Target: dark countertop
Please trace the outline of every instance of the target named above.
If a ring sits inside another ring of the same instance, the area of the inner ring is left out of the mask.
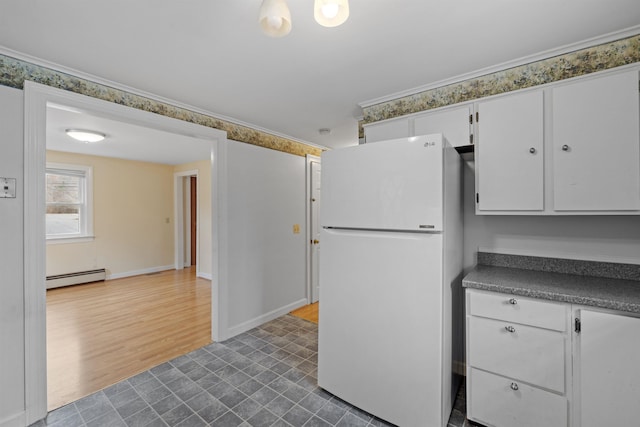
[[[535,257],[519,257],[507,254],[503,259],[500,254],[492,254],[488,257],[478,253],[479,265],[463,279],[463,287],[555,301],[636,313],[640,313],[640,281],[615,277],[599,277],[591,275],[567,273],[567,266],[576,262],[568,259],[566,264],[557,270],[561,272],[532,269],[543,263],[537,261],[546,259]],[[629,270],[633,272],[629,277],[636,278],[635,269],[640,269],[639,265],[620,264],[620,268],[615,268],[615,264],[605,262],[605,267],[616,271],[615,276],[620,276],[619,272]],[[562,265],[564,260],[558,259],[547,259],[554,262],[545,264]],[[506,259],[513,261],[514,257],[518,258],[517,262],[504,263]],[[518,265],[518,268],[503,266],[506,264]],[[593,267],[597,269],[600,263],[593,262]],[[588,265],[588,261],[579,261]],[[484,265],[479,262],[484,262],[491,265]],[[493,262],[498,258],[498,262]]]

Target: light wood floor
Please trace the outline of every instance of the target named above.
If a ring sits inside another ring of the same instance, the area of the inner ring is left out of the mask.
[[[318,322],[318,316],[319,304],[317,301],[316,303],[310,304],[302,307],[291,312],[290,314],[294,316],[299,317],[317,324]]]
[[[174,270],[153,274],[56,289],[47,291],[47,338],[48,406],[49,410],[62,406],[178,356],[199,348],[211,342],[211,281],[195,277],[195,268],[178,271]]]

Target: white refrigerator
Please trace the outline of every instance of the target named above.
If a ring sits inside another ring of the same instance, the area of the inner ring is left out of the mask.
[[[462,163],[458,154],[440,134],[435,134],[373,143],[323,152],[321,185],[323,196],[320,219],[323,227],[321,232],[318,379],[319,386],[357,407],[391,423],[404,427],[445,427],[451,411],[457,384],[453,374],[452,359],[462,360],[462,331],[452,331],[462,323]],[[456,314],[461,320],[453,322]]]

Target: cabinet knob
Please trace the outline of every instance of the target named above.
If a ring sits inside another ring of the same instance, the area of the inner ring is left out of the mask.
[[[517,300],[514,298],[510,298],[508,302],[510,303],[508,304],[515,305],[517,304]]]
[[[514,382],[512,382],[510,386],[511,389],[515,391],[517,391],[519,388],[518,384]]]
[[[505,326],[505,330],[511,333],[515,333],[515,328],[512,326]]]
[[[531,147],[529,151],[531,154],[535,154],[536,153],[536,149],[532,147]]]
[[[563,145],[561,149],[563,150],[561,151],[569,151],[570,146],[569,148],[569,146],[565,144],[566,145]]]

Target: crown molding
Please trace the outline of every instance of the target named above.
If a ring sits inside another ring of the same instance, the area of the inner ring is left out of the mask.
[[[361,108],[367,108],[372,106],[430,90],[457,83],[527,64],[544,60],[564,54],[634,36],[640,33],[640,25],[636,25],[631,27],[555,48],[531,55],[512,60],[488,67],[425,85],[383,96],[358,103]]]
[[[328,149],[327,147],[284,134],[230,117],[216,113],[172,99],[164,97],[129,86],[94,75],[33,56],[0,45],[0,54],[41,67],[46,68],[118,90],[183,109],[236,125],[246,127],[264,133],[324,150]]]

